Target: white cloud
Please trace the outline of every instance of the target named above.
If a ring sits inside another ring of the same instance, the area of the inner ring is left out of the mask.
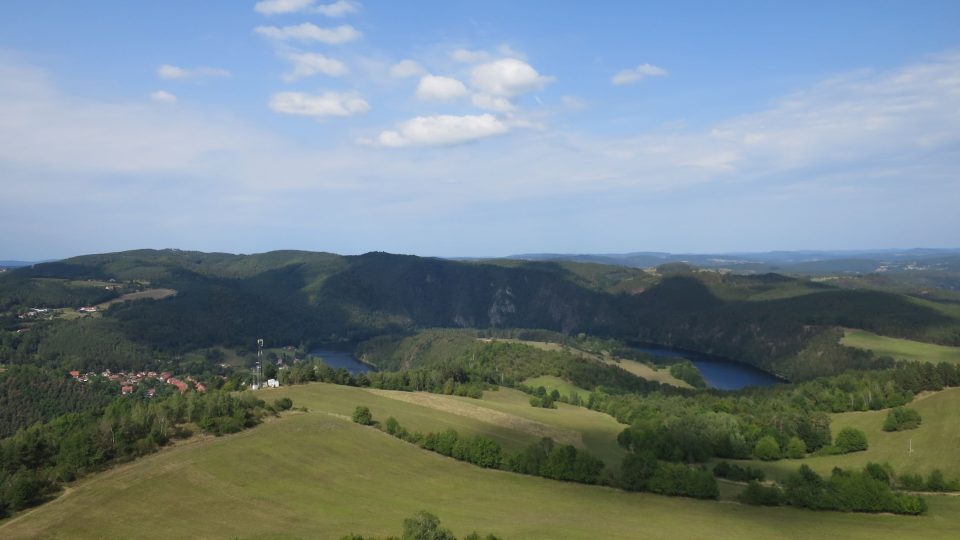
[[[575,96],[569,95],[564,95],[561,99],[562,104],[568,109],[573,110],[583,110],[586,106],[582,99]]]
[[[477,93],[473,95],[471,99],[473,106],[483,109],[501,112],[510,112],[516,109],[511,102],[505,98],[492,96],[488,94]]]
[[[490,95],[509,97],[523,93],[541,89],[555,78],[541,75],[532,66],[520,60],[509,58],[482,64],[473,68],[471,78],[473,86]]]
[[[615,85],[624,85],[638,82],[648,77],[660,77],[665,76],[669,73],[662,68],[649,64],[641,64],[634,68],[625,69],[618,72],[611,78],[611,83]]]
[[[219,78],[230,77],[231,73],[227,70],[220,68],[207,67],[185,68],[166,64],[157,68],[157,75],[162,79],[177,79],[181,80],[207,78]]]
[[[491,55],[487,51],[479,50],[473,51],[461,48],[453,51],[450,55],[453,60],[463,63],[477,63],[486,61],[491,59]]]
[[[320,5],[315,8],[315,11],[329,17],[342,17],[352,13],[356,13],[359,9],[359,3],[354,1],[346,0],[339,0],[331,4]]]
[[[456,79],[447,77],[430,75],[425,75],[420,80],[416,91],[416,95],[419,99],[428,100],[448,100],[463,96],[467,93],[467,89],[463,83]]]
[[[349,14],[357,12],[360,6],[358,2],[347,0],[339,0],[331,4],[315,5],[315,0],[261,0],[255,4],[254,9],[258,12],[265,15],[271,15],[295,13],[299,12],[318,13],[330,17],[342,17]]]
[[[370,108],[369,104],[356,94],[329,92],[317,95],[298,92],[281,92],[273,95],[268,105],[271,110],[285,114],[321,117],[331,116],[344,117],[368,112]]]
[[[156,102],[165,103],[177,103],[177,98],[175,95],[163,90],[158,90],[150,93],[150,98]]]
[[[255,4],[254,9],[259,13],[266,15],[270,15],[292,13],[303,11],[310,7],[314,2],[314,0],[261,0]]]
[[[426,73],[426,71],[423,67],[413,60],[405,59],[390,67],[390,75],[395,78],[405,78],[422,75]]]
[[[291,51],[280,52],[281,57],[290,62],[293,66],[292,71],[284,74],[283,79],[288,82],[293,82],[301,78],[321,74],[333,77],[338,77],[346,74],[349,70],[345,64],[338,60],[330,58],[318,53]]]
[[[424,117],[416,117],[400,124],[396,130],[387,130],[380,133],[377,140],[378,145],[389,147],[452,145],[464,143],[506,133],[510,130],[509,126],[491,114],[458,116],[452,115],[443,115]]]
[[[262,26],[255,28],[255,32],[268,38],[282,41],[293,40],[303,42],[318,42],[334,45],[350,42],[361,38],[362,34],[350,25],[343,25],[332,28],[322,28],[308,22],[300,24],[282,27],[270,26]]]

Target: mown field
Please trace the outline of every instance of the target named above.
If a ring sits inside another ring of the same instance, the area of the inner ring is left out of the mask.
[[[922,424],[918,429],[896,432],[884,432],[881,428],[888,411],[851,412],[832,415],[831,429],[835,434],[845,427],[853,427],[861,430],[867,435],[869,450],[838,456],[824,456],[810,457],[799,460],[783,460],[775,462],[748,462],[753,466],[765,469],[771,478],[781,478],[804,463],[820,473],[828,475],[835,465],[844,468],[861,468],[869,462],[889,463],[898,474],[927,474],[938,467],[950,478],[960,478],[960,421],[957,416],[960,411],[960,389],[955,388],[918,397],[909,407],[917,410],[922,415]],[[909,452],[912,441],[913,452]]]
[[[392,413],[405,424],[439,421],[453,422],[462,432],[482,421],[359,389],[314,384],[275,390],[269,396],[290,395],[311,412],[289,414],[242,433],[221,438],[198,439],[83,480],[54,501],[0,524],[1,538],[337,538],[350,532],[381,535],[398,534],[402,520],[419,510],[432,511],[460,537],[475,530],[509,539],[684,538],[736,539],[767,538],[935,539],[955,537],[960,528],[960,497],[931,497],[929,516],[919,517],[812,512],[783,508],[772,509],[624,492],[605,487],[578,485],[484,469],[433,454],[342,417],[358,401],[366,401],[378,419]],[[484,408],[515,412],[514,395],[492,391],[494,398]],[[534,414],[555,412],[567,426],[578,424],[562,409]]]
[[[913,360],[937,363],[941,362],[960,363],[960,347],[945,346],[903,339],[887,337],[860,330],[846,329],[840,344],[850,347],[871,350],[878,356],[889,356],[896,359]]]

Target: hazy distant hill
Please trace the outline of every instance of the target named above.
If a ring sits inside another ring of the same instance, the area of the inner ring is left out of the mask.
[[[960,344],[960,324],[949,307],[883,291],[842,289],[826,284],[774,274],[742,275],[703,271],[684,265],[662,266],[658,273],[594,263],[502,260],[465,262],[381,253],[347,257],[326,253],[283,251],[249,255],[161,250],[142,250],[80,257],[9,271],[0,276],[0,311],[9,311],[5,326],[10,331],[24,324],[9,314],[26,307],[77,307],[117,294],[102,287],[83,287],[92,279],[174,289],[177,295],[161,300],[144,300],[113,305],[102,317],[37,323],[31,332],[4,342],[7,361],[83,366],[115,365],[133,359],[141,365],[157,354],[179,354],[210,346],[248,347],[260,336],[275,344],[338,344],[345,346],[373,336],[431,327],[536,328],[658,343],[735,358],[790,377],[803,378],[870,365],[873,360],[839,346],[836,327],[860,328],[881,334],[947,344]]]
[[[918,248],[902,250],[800,251],[782,251],[751,253],[687,254],[675,254],[659,252],[641,252],[621,254],[529,254],[511,255],[510,259],[549,261],[561,260],[621,265],[640,268],[648,268],[668,263],[681,262],[705,268],[725,268],[740,272],[753,273],[776,271],[794,274],[821,274],[887,272],[900,272],[920,270],[934,270],[960,272],[960,249],[936,249]]]

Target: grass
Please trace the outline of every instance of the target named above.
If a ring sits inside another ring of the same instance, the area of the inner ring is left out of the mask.
[[[669,368],[656,369],[644,363],[627,359],[618,359],[614,360],[606,360],[608,364],[616,365],[625,370],[644,379],[681,388],[692,388],[692,386],[686,382],[676,378],[669,373]]]
[[[434,454],[313,407],[309,413],[292,413],[237,435],[192,441],[77,482],[59,499],[0,524],[1,538],[337,538],[350,532],[385,536],[399,533],[402,520],[420,509],[433,512],[460,537],[476,530],[509,539],[682,538],[727,539],[831,537],[868,540],[951,538],[960,530],[960,497],[931,497],[929,517],[812,512],[786,508],[773,509],[624,492],[605,487],[579,485],[483,469]],[[337,408],[340,396],[327,396],[339,388],[320,384],[275,391]],[[370,403],[376,416],[401,415],[410,404],[382,397]]]
[[[349,417],[357,405],[369,406],[375,419],[382,422],[392,415],[409,431],[434,432],[453,429],[464,435],[481,435],[497,441],[509,452],[518,452],[543,437],[548,436],[558,441],[586,449],[606,462],[609,468],[617,468],[625,454],[616,442],[616,436],[625,428],[610,416],[583,408],[557,403],[558,409],[535,408],[529,405],[529,396],[518,391],[504,388],[485,392],[482,400],[456,396],[392,391],[382,391],[331,385],[302,385],[261,391],[258,395],[267,400],[288,395],[296,405]]]
[[[523,380],[522,384],[535,388],[542,386],[546,389],[548,393],[557,390],[563,396],[569,396],[574,393],[584,400],[589,398],[590,392],[571,383],[559,377],[548,375],[544,375]]]
[[[488,338],[484,341],[498,341],[522,344],[548,351],[559,351],[564,350],[581,357],[588,358],[617,366],[635,375],[644,379],[683,388],[692,388],[688,383],[672,376],[669,372],[669,368],[656,369],[644,363],[632,360],[613,357],[606,354],[600,355],[555,343],[531,341],[515,339],[504,339],[500,338],[492,339]]]
[[[795,471],[803,462],[821,474],[829,474],[835,465],[844,468],[861,468],[869,462],[889,463],[897,474],[926,474],[938,467],[950,478],[960,478],[960,423],[957,419],[957,414],[960,409],[960,389],[956,388],[921,396],[910,405],[922,415],[922,425],[917,429],[898,432],[884,432],[881,427],[888,411],[876,411],[833,414],[831,428],[834,434],[845,427],[853,427],[861,430],[867,435],[869,450],[838,456],[817,456],[796,460],[783,460],[775,462],[750,462],[751,466],[762,468],[773,478],[783,478],[787,473]],[[914,452],[909,451],[911,438]]]
[[[172,289],[159,288],[155,289],[148,289],[141,291],[126,294],[98,305],[98,308],[105,309],[114,304],[145,299],[149,299],[160,300],[174,295],[178,292]]]
[[[941,362],[960,363],[960,347],[946,346],[883,336],[860,330],[846,329],[840,344],[851,347],[870,350],[879,356],[888,356],[898,359],[923,361],[937,363]]]

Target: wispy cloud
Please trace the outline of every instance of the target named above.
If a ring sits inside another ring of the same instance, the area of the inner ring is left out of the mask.
[[[420,79],[416,91],[416,95],[419,99],[426,100],[448,100],[460,97],[467,94],[466,86],[460,81],[454,78],[431,75],[425,75]]]
[[[223,78],[230,77],[231,73],[226,69],[210,67],[204,67],[186,68],[165,64],[157,68],[157,74],[161,79],[170,80],[181,80],[211,78]]]
[[[254,5],[255,11],[264,15],[275,15],[295,13],[318,13],[330,17],[342,17],[359,11],[360,6],[359,2],[348,0],[339,0],[333,3],[316,5],[316,0],[261,0]]]
[[[654,65],[648,64],[642,64],[633,68],[625,69],[618,72],[611,77],[611,83],[615,85],[625,85],[639,82],[648,77],[660,77],[667,76],[668,72],[664,69]]]
[[[414,61],[409,59],[405,59],[391,66],[389,71],[391,76],[395,78],[405,78],[423,75],[427,72],[421,65]]]
[[[332,28],[324,28],[308,22],[295,25],[281,27],[271,26],[261,26],[254,29],[256,33],[268,38],[281,41],[297,41],[306,43],[317,42],[333,45],[337,45],[359,40],[363,34],[350,25],[343,25]]]
[[[162,103],[168,103],[172,104],[177,102],[177,98],[175,95],[163,90],[158,90],[150,93],[150,98],[154,101]]]
[[[341,61],[317,53],[286,50],[279,53],[282,58],[292,64],[292,70],[283,75],[283,79],[288,82],[293,82],[305,77],[321,74],[333,77],[339,77],[349,72],[348,67]]]
[[[489,52],[482,50],[471,50],[460,48],[451,52],[450,56],[454,61],[464,63],[478,63],[490,60],[492,56]]]
[[[276,112],[287,114],[316,117],[326,117],[330,116],[343,117],[366,113],[370,110],[369,103],[356,94],[348,93],[327,92],[320,94],[308,94],[300,92],[280,92],[273,95],[268,105],[270,109]]]
[[[507,133],[511,128],[491,114],[458,116],[454,115],[422,116],[416,117],[401,123],[395,130],[382,131],[376,140],[379,145],[386,147],[453,145],[474,141],[484,138]]]

